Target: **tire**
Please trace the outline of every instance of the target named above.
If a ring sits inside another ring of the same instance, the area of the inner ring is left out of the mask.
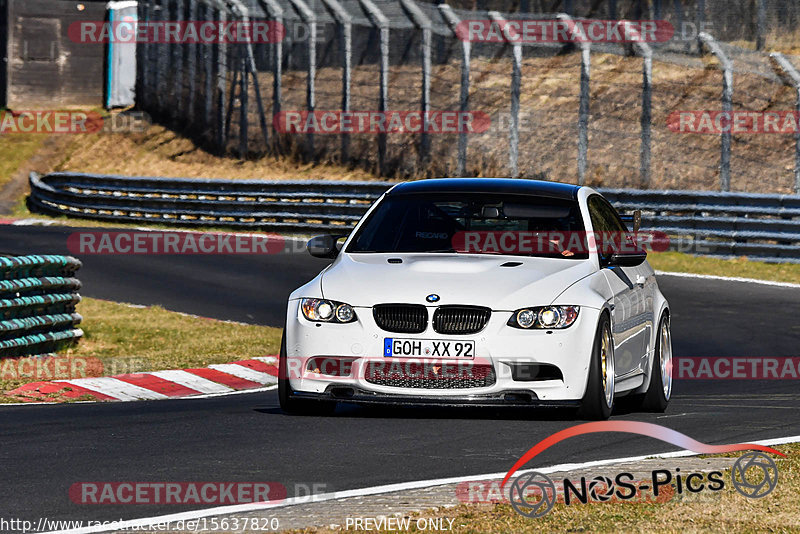
[[[282,337],[279,357],[278,390],[279,404],[281,409],[286,413],[292,415],[329,415],[333,413],[336,407],[337,402],[327,401],[320,401],[308,399],[297,399],[293,397],[293,392],[289,383],[288,372],[285,327]]]
[[[672,353],[671,336],[669,316],[665,314],[660,320],[653,360],[651,366],[651,376],[647,391],[637,397],[639,411],[657,413],[663,413],[670,402],[673,382],[672,365]]]
[[[603,312],[599,321],[594,341],[588,375],[587,386],[578,415],[581,419],[596,420],[607,420],[613,411],[615,387],[614,380],[614,347],[609,316]]]

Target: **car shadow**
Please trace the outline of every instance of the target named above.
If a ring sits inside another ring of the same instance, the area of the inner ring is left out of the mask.
[[[572,408],[551,408],[487,407],[395,406],[387,405],[358,405],[340,401],[335,411],[332,415],[319,415],[297,416],[286,414],[278,407],[256,407],[253,411],[272,415],[283,414],[289,417],[323,417],[357,419],[409,419],[450,420],[454,419],[493,420],[505,420],[576,421],[576,410]]]

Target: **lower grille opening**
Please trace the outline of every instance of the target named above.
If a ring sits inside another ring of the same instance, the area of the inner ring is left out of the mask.
[[[342,399],[351,398],[354,396],[355,392],[353,388],[345,387],[335,387],[329,389],[330,395],[338,399]]]
[[[508,393],[503,396],[504,400],[508,402],[521,403],[528,403],[532,402],[533,398],[530,393],[522,392]]]
[[[464,365],[462,361],[458,364],[448,363],[432,363],[385,361],[374,361],[367,364],[365,371],[365,380],[372,384],[391,387],[404,388],[435,389],[463,389],[489,387],[496,383],[496,375],[492,365],[484,364]]]
[[[323,357],[315,357],[307,360],[306,371],[326,376],[343,377],[347,377],[351,375],[354,359],[353,358]]]
[[[512,377],[513,381],[528,382],[555,380],[563,380],[563,375],[561,371],[557,366],[549,364],[529,363],[520,363],[518,364],[508,364],[511,369]]]

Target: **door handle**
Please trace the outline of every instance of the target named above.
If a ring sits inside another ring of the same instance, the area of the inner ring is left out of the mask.
[[[636,285],[641,288],[645,286],[646,281],[646,277],[642,275],[638,275],[636,278]]]

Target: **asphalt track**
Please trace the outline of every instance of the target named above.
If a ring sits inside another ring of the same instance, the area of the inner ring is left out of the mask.
[[[278,409],[275,391],[208,399],[26,407],[0,406],[0,517],[30,519],[118,520],[179,512],[200,506],[98,506],[73,504],[67,496],[71,484],[84,481],[275,481],[285,484],[293,496],[294,488],[323,483],[325,492],[408,481],[505,471],[534,443],[575,423],[567,414],[556,411],[442,410],[341,407],[333,418],[300,418],[285,416]],[[79,278],[84,282],[83,295],[138,304],[159,304],[171,309],[205,316],[278,326],[282,323],[283,302],[290,291],[315,275],[326,264],[303,253],[263,256],[84,256]],[[800,356],[800,289],[715,280],[662,276],[658,282],[672,305],[673,344],[677,356]],[[795,381],[686,381],[677,381],[669,411],[662,415],[617,412],[615,418],[649,421],[667,426],[704,442],[718,444],[800,435],[800,392]],[[653,439],[620,433],[575,437],[540,455],[532,466],[665,452],[675,448]],[[67,253],[66,238],[74,228],[5,226],[0,228],[0,251],[23,253]]]

